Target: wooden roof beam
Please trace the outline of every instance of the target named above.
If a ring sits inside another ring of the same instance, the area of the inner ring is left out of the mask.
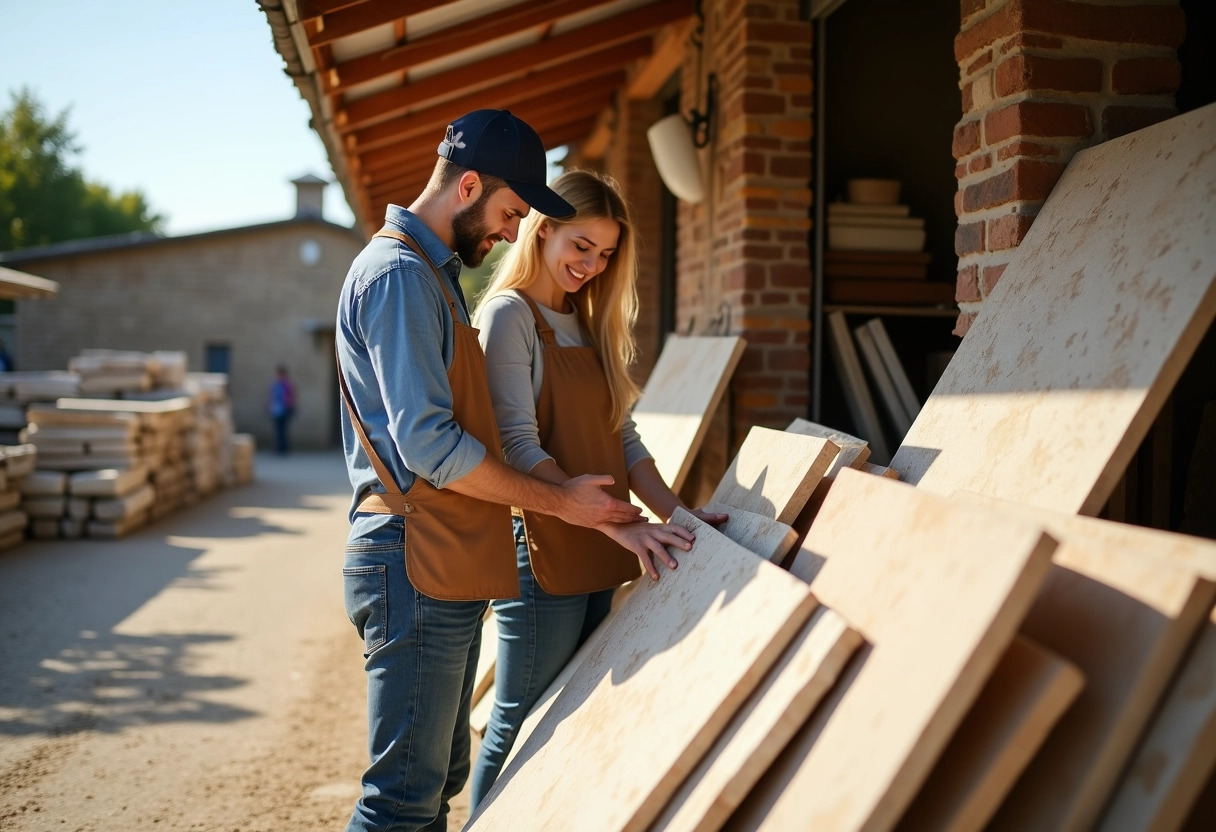
[[[300,20],[307,20],[345,8],[363,4],[366,0],[297,0],[296,6],[298,15]]]
[[[520,101],[511,105],[510,109],[531,125],[534,118],[548,116],[551,111],[560,112],[567,108],[577,110],[592,102],[596,102],[601,107],[608,103],[611,95],[619,86],[620,72],[596,80],[594,84],[563,89]],[[390,145],[357,154],[362,170],[369,171],[380,169],[412,154],[419,142],[432,140],[437,145],[444,126],[454,118],[476,107],[466,110],[445,110],[439,119],[423,119],[419,117],[410,117],[411,128],[408,135]]]
[[[444,5],[447,0],[368,0],[355,4],[348,4],[341,8],[324,13],[319,19],[306,23],[305,28],[310,46],[316,47],[331,43],[338,39],[389,23]]]
[[[562,65],[518,80],[514,80],[414,112],[404,117],[355,131],[346,135],[344,146],[348,154],[358,153],[426,134],[436,122],[445,124],[462,114],[481,108],[508,108],[530,98],[558,94],[563,90],[577,84],[606,84],[618,89],[625,81],[625,75],[621,68],[632,58],[626,59],[634,50],[633,46],[628,50],[609,50],[593,62],[582,62],[577,65]],[[615,58],[610,52],[621,52]]]
[[[533,2],[468,21],[460,26],[445,29],[380,53],[356,58],[339,64],[334,72],[321,77],[323,92],[340,92],[353,86],[390,74],[405,71],[415,66],[458,52],[471,46],[539,27],[588,8],[588,0],[545,0],[545,2]],[[615,0],[601,0],[601,4]]]
[[[631,79],[626,89],[626,97],[631,100],[647,100],[654,97],[683,62],[689,37],[696,22],[691,17],[670,25],[659,37],[654,52]]]
[[[555,64],[581,59],[596,60],[593,56],[607,48],[640,40],[645,42],[644,53],[649,55],[653,47],[652,39],[645,34],[691,13],[692,0],[660,0],[589,27],[585,27],[547,40],[475,62],[413,83],[350,103],[335,115],[335,123],[342,132],[404,112],[411,106],[435,99],[448,97],[475,86],[488,86],[485,79],[501,79],[519,75],[528,68],[545,68]]]

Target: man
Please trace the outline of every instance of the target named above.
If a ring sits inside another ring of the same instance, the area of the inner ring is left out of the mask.
[[[275,446],[277,455],[286,455],[289,451],[289,423],[295,411],[295,391],[286,366],[279,364],[276,369],[276,376],[269,391],[268,409],[275,427]]]
[[[546,160],[539,136],[524,122],[507,111],[479,109],[449,124],[429,185],[407,210],[390,204],[384,227],[353,262],[341,293],[336,329],[343,407],[343,444],[354,495],[343,573],[347,613],[365,641],[371,761],[348,830],[445,830],[449,802],[462,788],[469,772],[469,708],[481,633],[480,621],[489,599],[519,595],[509,506],[534,509],[582,526],[635,520],[640,510],[603,492],[611,477],[587,475],[558,486],[518,473],[503,463],[480,349],[457,278],[462,264],[478,266],[497,240],[514,241],[520,220],[531,208],[554,217],[569,216],[574,209],[545,185]]]

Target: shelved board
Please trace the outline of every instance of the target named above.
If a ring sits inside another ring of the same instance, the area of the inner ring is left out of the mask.
[[[771,830],[805,829],[890,830],[909,804],[1013,639],[1050,566],[1055,543],[1038,525],[995,511],[950,501],[898,482],[845,469],[839,473],[790,570],[798,577],[812,577],[811,591],[868,641],[828,699],[802,728],[724,828]]]
[[[872,332],[865,324],[854,328],[853,333],[858,349],[885,409],[901,438],[911,426],[912,418],[906,410],[891,376],[874,340]]]
[[[872,337],[874,344],[889,375],[905,411],[913,421],[918,416],[921,405],[891,341],[881,318],[872,318],[865,325]]]
[[[1020,635],[1013,641],[897,828],[905,832],[918,832],[931,829],[940,832],[981,832],[1060,717],[1075,700],[1085,682],[1076,666]]]
[[[529,830],[569,830],[576,819],[579,832],[645,830],[809,618],[817,604],[805,583],[744,549],[680,509],[672,520],[695,530],[696,541],[675,572],[664,572],[658,582],[642,582],[608,624],[604,632],[475,812],[467,829],[480,830],[508,829],[525,817]],[[671,703],[674,691],[696,692]]]
[[[836,680],[843,667],[863,640],[841,617],[821,605],[759,687],[731,721],[650,828],[650,832],[704,832],[718,829],[765,771]]]
[[[1060,541],[1047,581],[1021,627],[1022,634],[1073,663],[1083,672],[1087,683],[1073,707],[1064,715],[995,815],[990,830],[1057,829],[1091,829],[1186,648],[1216,600],[1216,542],[1124,524],[1048,511],[964,493],[956,499],[1038,522]]]
[[[828,341],[852,420],[869,444],[875,454],[885,463],[890,458],[878,414],[868,388],[856,349],[853,344],[843,312],[836,311],[826,315]]]
[[[1216,771],[1216,610],[1212,611],[1196,641],[1181,664],[1179,672],[1140,741],[1135,754],[1121,776],[1097,829],[1101,832],[1138,832],[1142,830],[1169,832],[1180,829],[1204,787]]]
[[[640,437],[653,456],[657,468],[666,483],[677,493],[682,487],[706,433],[710,418],[720,402],[746,345],[740,337],[681,336],[669,335],[632,414]]]
[[[708,502],[744,509],[786,523],[792,523],[839,452],[839,448],[828,440],[756,426],[751,429]]]
[[[1210,203],[1216,187],[1216,107],[1216,103],[1076,153],[1051,193],[891,462],[903,480],[944,495],[967,490],[1066,512],[1095,515],[1105,503],[1216,314],[1216,225]]]

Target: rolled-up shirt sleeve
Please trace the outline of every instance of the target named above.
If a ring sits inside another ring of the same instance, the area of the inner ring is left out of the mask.
[[[479,337],[486,355],[488,380],[505,461],[518,471],[529,472],[539,463],[552,458],[540,445],[536,409],[533,360],[537,335],[533,315],[525,303],[503,293],[488,299],[478,315]]]
[[[358,327],[368,350],[389,420],[389,432],[406,467],[440,489],[471,472],[485,457],[485,447],[474,437],[464,431],[454,418],[452,393],[447,373],[453,356],[453,328],[443,295],[433,276],[405,266],[392,269],[369,283],[360,294],[357,311]]]
[[[643,460],[654,458],[643,443],[637,431],[636,423],[628,414],[623,421],[621,430],[626,466],[626,471],[631,470],[634,465]]]

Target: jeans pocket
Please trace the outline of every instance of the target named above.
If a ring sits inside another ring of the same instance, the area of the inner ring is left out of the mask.
[[[345,604],[348,616],[365,642],[365,659],[386,643],[388,629],[387,566],[382,563],[362,566],[343,567],[343,576]]]

